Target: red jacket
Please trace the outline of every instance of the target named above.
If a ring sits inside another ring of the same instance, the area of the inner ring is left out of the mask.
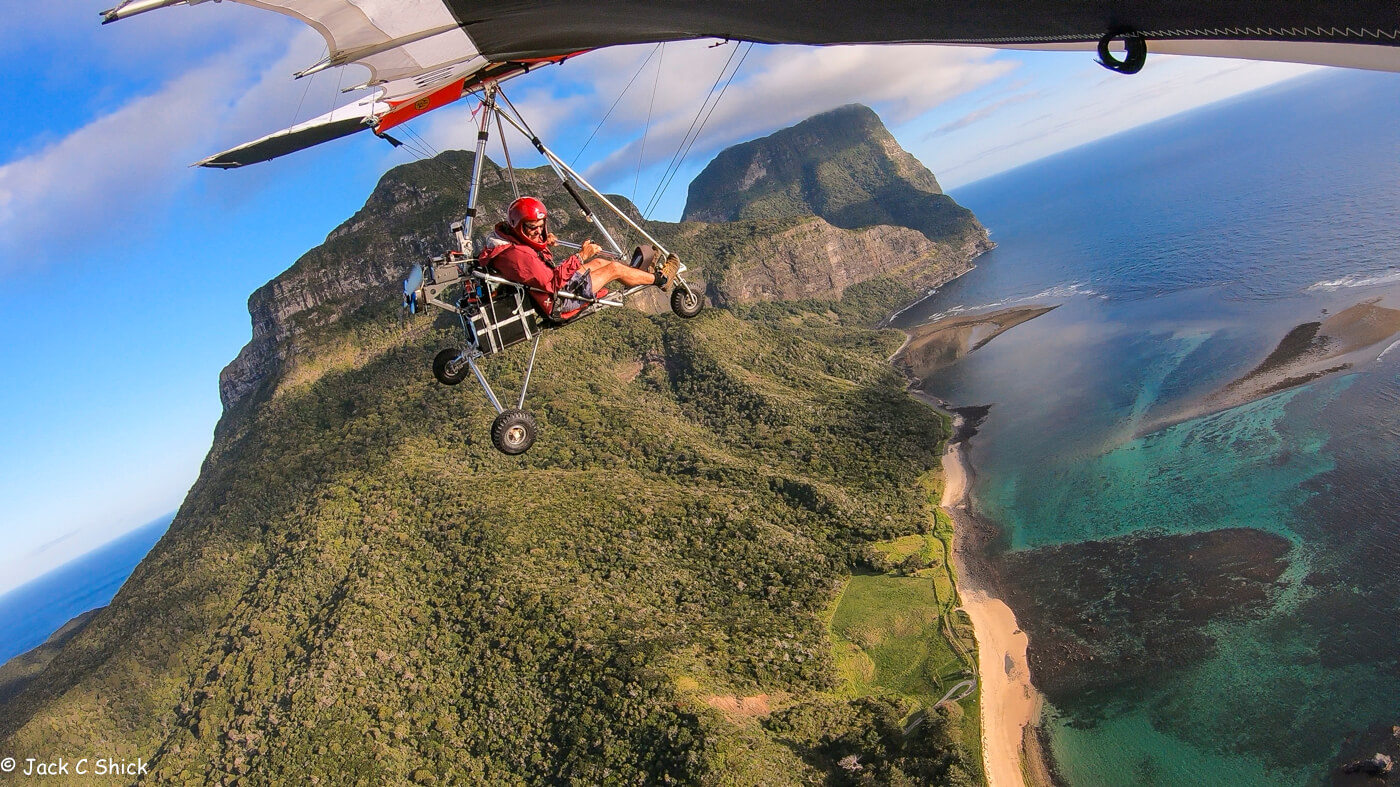
[[[543,246],[536,246],[517,236],[507,224],[501,222],[487,239],[485,248],[478,257],[479,261],[493,269],[504,278],[539,289],[551,294],[561,289],[581,266],[581,261],[576,254],[556,265],[550,248]],[[541,314],[550,315],[552,310],[551,296],[536,292],[530,292]]]

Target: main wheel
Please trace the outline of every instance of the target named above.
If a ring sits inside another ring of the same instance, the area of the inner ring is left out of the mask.
[[[703,307],[703,299],[693,291],[685,286],[677,283],[671,295],[670,304],[673,311],[677,316],[686,319],[692,318],[699,314]]]
[[[517,455],[526,452],[532,445],[536,436],[536,423],[532,414],[523,410],[509,409],[502,413],[494,420],[491,431],[492,441],[496,449],[507,455]]]
[[[438,381],[445,385],[457,385],[465,379],[470,369],[465,358],[465,351],[450,348],[441,351],[435,357],[433,364],[433,374]]]

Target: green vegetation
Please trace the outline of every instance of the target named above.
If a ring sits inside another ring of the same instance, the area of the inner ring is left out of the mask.
[[[878,697],[896,704],[908,713],[905,723],[927,723],[934,717],[925,713],[962,681],[976,678],[976,646],[969,623],[956,609],[958,603],[948,553],[950,533],[909,535],[869,545],[870,563],[886,573],[863,573],[852,576],[831,611],[829,623],[837,672],[843,682],[839,694],[848,697]],[[970,774],[981,773],[979,692],[973,692],[953,705],[957,709],[940,706],[942,718],[958,728],[957,737],[965,761],[960,767]]]
[[[241,777],[251,784],[308,778],[339,784],[352,772],[366,784],[406,780],[644,782],[757,779],[735,768],[773,762],[819,707],[848,721],[845,735],[866,736],[875,706],[830,698],[838,683],[822,619],[845,574],[862,561],[870,543],[927,529],[930,509],[917,490],[923,474],[936,466],[943,422],[904,394],[902,379],[883,362],[899,338],[805,312],[801,331],[712,311],[691,322],[613,311],[549,336],[529,401],[543,425],[541,441],[524,457],[504,458],[489,447],[490,413],[474,390],[431,383],[426,361],[453,337],[422,321],[400,325],[392,304],[354,330],[356,353],[346,353],[345,336],[302,349],[287,383],[246,417],[225,419],[202,475],[169,533],[110,607],[59,655],[63,665],[4,712],[6,743],[26,750],[100,740],[153,757],[157,779],[183,784]],[[716,693],[784,692],[783,721],[741,728],[676,688],[683,676]],[[833,772],[819,752],[844,748],[818,735],[806,740],[797,781]],[[525,352],[493,358],[489,372],[505,386],[519,382]],[[918,753],[881,733],[890,762]]]
[[[848,681],[848,690],[858,697],[887,690],[916,700],[925,706],[931,706],[954,684],[968,676],[967,667],[938,631],[939,607],[931,582],[918,576],[856,575],[851,578],[832,619],[832,629],[840,672]]]
[[[889,279],[850,286],[841,302],[805,301],[709,310],[691,322],[627,310],[608,311],[545,337],[527,403],[540,423],[540,439],[528,454],[506,458],[489,445],[490,410],[474,386],[443,387],[428,372],[434,352],[461,341],[451,319],[401,316],[395,295],[404,264],[447,249],[446,223],[461,211],[469,154],[450,153],[388,173],[363,210],[252,298],[256,339],[223,380],[233,395],[204,466],[170,530],[117,595],[0,709],[0,747],[7,751],[89,752],[151,761],[151,782],[166,784],[576,784],[975,783],[980,780],[976,707],[968,701],[910,717],[952,679],[966,627],[953,617],[947,537],[930,501],[948,422],[904,393],[904,379],[886,363],[902,337],[869,328],[913,291]],[[697,242],[696,267],[725,265],[725,232],[737,249],[766,226],[761,221],[695,241],[696,225],[655,225],[678,245]],[[870,674],[857,689],[847,659],[833,655],[828,620],[846,642],[887,629],[893,634],[869,645]],[[529,349],[520,346],[484,364],[497,386],[518,390]],[[561,230],[581,221],[537,170],[521,174],[523,189],[545,195]],[[488,166],[487,202],[503,207],[509,186]],[[759,712],[728,713],[723,698],[767,697]],[[863,575],[883,554],[908,576]]]
[[[941,705],[916,726],[904,725],[905,707],[884,697],[867,697],[848,702],[822,698],[771,714],[763,725],[785,745],[800,753],[805,763],[826,775],[825,783],[837,785],[920,784],[968,787],[982,783],[980,759],[974,759],[976,746],[967,739],[964,711],[958,704]],[[783,774],[769,774],[737,783],[762,784],[772,783]]]
[[[861,105],[848,105],[812,118],[771,135],[725,149],[692,181],[683,218],[711,222],[772,221],[779,218],[819,216],[836,226],[847,229],[884,225],[912,227],[934,241],[960,238],[971,227],[979,227],[973,214],[942,193],[934,175],[899,146],[872,110]]]

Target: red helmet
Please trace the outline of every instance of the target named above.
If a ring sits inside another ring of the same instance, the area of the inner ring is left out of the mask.
[[[546,219],[547,211],[543,203],[535,197],[526,196],[518,198],[511,203],[508,210],[507,224],[513,229],[519,230],[523,221],[536,221]]]

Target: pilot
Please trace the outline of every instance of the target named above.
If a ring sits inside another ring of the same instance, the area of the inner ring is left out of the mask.
[[[497,224],[478,260],[493,268],[503,277],[549,293],[529,292],[543,315],[552,316],[552,294],[561,292],[592,298],[603,286],[619,280],[624,286],[653,285],[665,290],[679,269],[679,260],[673,254],[654,272],[635,268],[616,260],[598,257],[601,247],[589,239],[583,242],[580,252],[556,263],[551,248],[559,241],[547,228],[547,211],[543,203],[535,197],[523,196],[510,203],[507,221]],[[560,310],[576,309],[581,302],[564,300]]]

